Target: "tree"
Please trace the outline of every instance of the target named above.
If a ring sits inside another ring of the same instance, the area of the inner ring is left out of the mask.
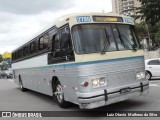
[[[142,4],[142,6],[138,8],[137,7],[137,12],[136,12],[138,17],[136,18],[142,18],[140,19],[144,21],[148,24],[150,33],[150,37],[152,40],[152,46],[155,46],[156,42],[155,41],[155,37],[156,33],[158,30],[157,26],[159,26],[160,20],[160,0],[139,0]]]
[[[0,64],[3,60],[2,55],[0,53]]]
[[[145,20],[145,22],[151,24],[153,26],[157,24],[158,22],[159,24],[160,18],[160,0],[139,0],[142,4],[142,6],[138,8],[137,9],[139,14],[140,12],[140,16],[142,20]]]
[[[146,40],[147,44],[145,43],[146,48],[149,50],[151,46],[151,45],[150,41],[151,43],[150,38],[150,34],[149,27],[151,26],[147,25],[143,20],[143,22],[137,23],[135,23],[135,30],[138,37],[140,41],[143,40]],[[141,42],[143,43],[144,41]]]
[[[141,40],[147,37],[148,35],[148,27],[146,23],[144,22],[140,22],[142,23],[135,23],[135,29],[139,39]]]
[[[159,46],[160,44],[160,24],[158,25],[157,26],[157,30],[155,34],[155,40],[158,44]]]
[[[156,42],[160,43],[160,31],[158,32],[157,32],[155,36]]]

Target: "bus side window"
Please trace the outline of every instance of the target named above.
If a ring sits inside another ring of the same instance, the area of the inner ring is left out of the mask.
[[[62,29],[60,33],[61,33],[60,38],[60,49],[63,56],[66,56],[70,54],[69,52],[72,50],[71,39],[69,32],[69,29],[67,28],[63,28],[65,29]]]
[[[43,50],[47,48],[48,48],[49,42],[49,38],[48,34],[46,34],[40,38],[39,41],[39,50]]]
[[[55,52],[60,51],[60,45],[59,34],[56,34],[54,44],[54,48]]]
[[[39,50],[42,50],[44,47],[44,38],[42,36],[39,40]]]
[[[51,54],[48,55],[48,64],[59,63],[67,61],[73,61],[75,60],[74,57],[71,41],[70,32],[69,34],[69,29],[70,28],[66,27],[60,30],[53,36],[52,41],[52,50]]]
[[[36,52],[37,50],[37,42],[35,41],[31,43],[30,46],[30,52],[31,54]]]
[[[60,45],[59,34],[56,34],[53,39],[52,49],[53,55],[53,57],[60,57]]]

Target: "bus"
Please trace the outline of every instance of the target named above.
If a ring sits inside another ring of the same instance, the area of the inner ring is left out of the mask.
[[[82,109],[91,109],[111,104],[147,94],[149,90],[149,83],[146,77],[144,61],[144,51],[137,38],[134,29],[134,22],[132,18],[126,16],[122,16],[110,13],[79,13],[63,16],[61,17],[54,22],[53,26],[35,37],[31,40],[15,50],[12,53],[13,58],[12,65],[14,77],[14,81],[20,88],[23,92],[27,89],[51,96],[55,97],[58,105],[63,108],[68,107],[70,102],[76,104]]]

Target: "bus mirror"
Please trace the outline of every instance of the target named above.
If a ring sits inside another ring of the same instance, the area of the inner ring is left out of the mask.
[[[133,44],[132,47],[134,51],[137,51],[137,45]]]
[[[66,57],[66,61],[69,61],[69,59],[67,55]]]
[[[140,44],[140,49],[146,50],[144,49],[146,49],[145,46],[146,45]]]

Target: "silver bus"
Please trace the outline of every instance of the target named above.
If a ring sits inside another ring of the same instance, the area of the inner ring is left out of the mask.
[[[129,17],[106,13],[85,13],[81,14],[73,14],[64,16],[56,20],[53,26],[35,37],[31,40],[12,52],[13,60],[12,66],[14,77],[14,82],[19,85],[22,91],[29,89],[47,95],[56,97],[57,102],[62,108],[67,107],[71,103],[77,104],[82,109],[91,109],[107,105],[139,96],[147,94],[149,89],[149,83],[145,76],[144,52],[136,36],[134,29],[134,21]]]

